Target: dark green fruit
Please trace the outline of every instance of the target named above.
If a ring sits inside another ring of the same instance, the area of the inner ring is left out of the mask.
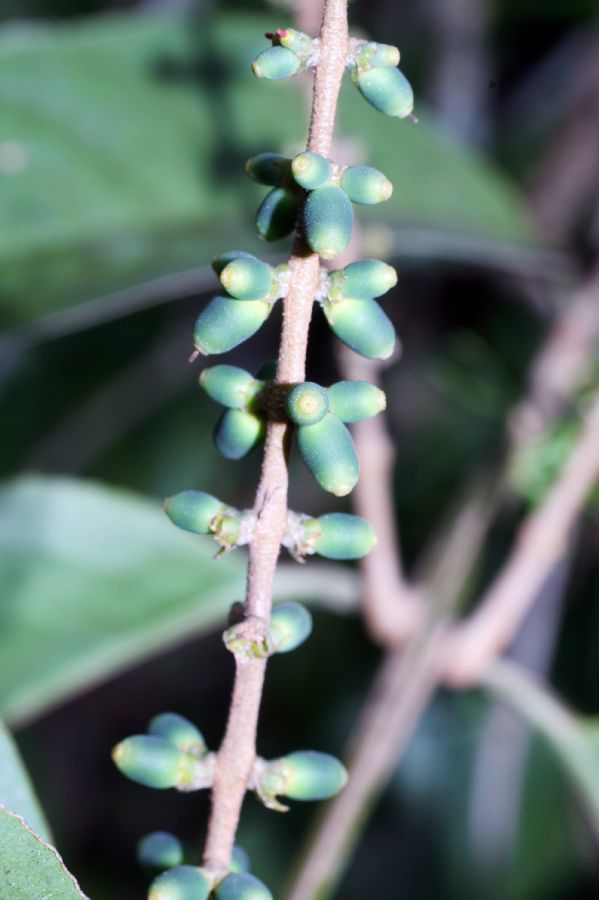
[[[268,301],[254,301],[240,302],[229,297],[215,296],[200,314],[194,327],[194,345],[200,353],[207,355],[224,353],[234,348],[256,333],[269,316],[273,306]]]
[[[359,464],[352,438],[346,426],[328,412],[323,419],[316,424],[299,427],[297,433],[298,448],[302,457],[308,468],[323,489],[338,496],[344,496],[351,492],[359,477]]]
[[[177,837],[166,831],[157,831],[146,835],[139,842],[137,846],[137,860],[144,869],[155,872],[159,872],[180,865],[184,857],[183,847]]]
[[[293,231],[298,213],[298,200],[296,195],[282,188],[275,188],[267,194],[256,214],[256,225],[258,233],[262,239],[268,242],[284,238]]]
[[[325,303],[323,309],[330,326],[337,337],[355,351],[368,358],[385,359],[391,355],[395,346],[396,337],[393,325],[376,301],[370,299],[358,300],[347,300]]]
[[[243,409],[252,401],[263,387],[263,382],[255,378],[247,371],[238,367],[225,364],[222,364],[204,369],[200,376],[200,384],[210,398],[224,406],[234,409]]]
[[[247,301],[267,299],[272,294],[274,281],[272,268],[267,264],[256,258],[236,258],[227,264],[220,273],[221,282],[229,294],[237,299]]]
[[[353,210],[350,202],[345,192],[338,185],[326,185],[309,192],[305,202],[303,212],[303,218],[306,240],[311,250],[318,254],[325,259],[330,259],[342,253],[347,247],[351,239],[353,220]]]
[[[212,529],[212,525],[216,518],[224,512],[227,507],[220,499],[201,491],[186,490],[178,493],[165,500],[164,508],[167,515],[175,525],[184,530],[197,534],[209,534]]]
[[[214,434],[214,441],[217,448],[225,458],[233,460],[240,459],[253,449],[259,441],[263,438],[265,429],[265,420],[261,417],[244,410],[234,409],[228,409],[221,416],[216,426]]]
[[[169,741],[181,751],[197,756],[201,756],[207,753],[207,748],[203,735],[195,725],[183,716],[167,711],[152,718],[147,729],[149,734],[161,737]]]
[[[291,165],[292,173],[295,180],[299,185],[305,189],[310,190],[320,187],[330,180],[333,171],[333,167],[330,161],[320,154],[311,151],[307,151],[293,158]]]
[[[219,900],[274,900],[272,894],[266,886],[254,876],[248,873],[232,873],[224,878],[218,885],[215,892],[215,897]]]
[[[171,869],[157,877],[151,884],[148,895],[148,900],[208,900],[211,889],[210,881],[202,869],[194,866],[183,865]]]
[[[278,153],[270,152],[263,152],[247,160],[245,167],[246,174],[258,183],[269,186],[281,186],[285,184],[290,177],[290,173],[291,159]]]
[[[273,610],[271,616],[270,629],[274,648],[277,653],[287,653],[297,648],[308,638],[312,630],[312,617],[308,610],[301,604],[294,602],[288,602],[276,606]]]

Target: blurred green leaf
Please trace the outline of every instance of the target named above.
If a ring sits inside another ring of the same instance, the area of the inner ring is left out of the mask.
[[[66,868],[56,850],[34,833],[20,816],[16,815],[0,805],[0,845],[2,849],[2,864],[0,868],[0,897],[12,900],[42,900],[53,897],[64,899],[86,896],[80,891],[76,881]]]
[[[83,481],[63,479],[24,478],[5,488],[0,495],[0,581],[3,597],[0,613],[0,709],[7,720],[17,722],[30,718],[124,668],[225,621],[230,604],[244,596],[245,562],[243,553],[231,553],[216,561],[213,541],[175,529],[157,505],[127,492]],[[357,576],[338,565],[281,566],[275,586],[276,599],[317,599],[342,610],[355,604],[358,590]]]
[[[0,101],[3,106],[3,133],[0,148],[0,175],[5,213],[0,230],[0,298],[5,324],[16,324],[108,294],[182,272],[197,273],[200,286],[205,288],[203,267],[218,250],[237,244],[257,248],[252,216],[263,191],[243,175],[242,163],[248,155],[263,149],[301,149],[307,129],[301,77],[285,84],[260,83],[249,74],[250,59],[264,43],[262,33],[272,20],[238,13],[186,21],[155,15],[114,15],[63,25],[11,25],[0,31]],[[381,167],[397,184],[393,200],[366,214],[369,220],[400,226],[418,226],[510,244],[532,241],[532,232],[517,191],[499,172],[473,152],[464,150],[424,120],[417,126],[384,117],[368,106],[349,82],[343,88],[340,112],[341,128],[357,142],[358,155]],[[402,248],[401,235],[391,231],[390,254]]]
[[[52,839],[48,824],[35,795],[32,785],[13,738],[0,720],[0,804],[12,812],[22,817],[33,831],[42,838],[48,841]]]

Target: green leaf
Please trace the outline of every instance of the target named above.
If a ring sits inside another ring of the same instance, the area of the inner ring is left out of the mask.
[[[22,817],[38,836],[48,841],[52,839],[49,827],[36,797],[30,780],[15,743],[12,737],[0,720],[0,804],[12,812]]]
[[[151,14],[107,16],[56,25],[8,26],[0,31],[0,100],[3,110],[3,139],[0,160],[4,214],[0,230],[0,301],[5,322],[16,324],[116,293],[115,303],[89,307],[90,317],[123,314],[132,299],[117,292],[143,284],[147,302],[156,302],[156,292],[180,292],[183,273],[186,292],[207,288],[205,267],[212,256],[230,245],[265,250],[255,237],[252,214],[265,191],[244,176],[242,164],[247,157],[266,148],[294,152],[303,149],[307,128],[302,77],[283,83],[265,83],[252,77],[249,62],[264,45],[263,33],[272,20],[240,13],[214,15],[192,21]],[[513,244],[535,240],[517,190],[491,164],[442,135],[426,115],[418,126],[385,117],[369,107],[348,80],[341,95],[340,120],[343,131],[359,140],[359,161],[379,166],[396,185],[392,201],[362,214],[392,226],[389,253],[430,255],[439,252],[438,234],[431,247],[421,234],[407,235],[415,226],[453,236],[468,235],[470,240],[443,250],[452,254],[467,252],[476,237],[476,255],[481,256],[481,241]]]
[[[57,851],[31,830],[24,819],[0,805],[0,846],[2,850],[2,862],[0,866],[0,897],[12,900],[48,900],[48,898],[59,898],[65,900],[85,897],[73,876],[69,873]]]
[[[83,481],[65,479],[24,478],[0,491],[0,581],[3,599],[0,609],[0,712],[11,722],[22,722],[117,672],[197,634],[224,625],[230,605],[244,595],[245,557],[241,551],[214,560],[216,546],[211,539],[175,529],[158,505],[124,491]],[[317,565],[281,567],[274,589],[279,600],[321,598],[342,610],[357,603],[357,578],[350,570]]]

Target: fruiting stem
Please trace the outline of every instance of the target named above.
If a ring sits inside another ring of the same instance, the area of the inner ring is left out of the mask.
[[[265,659],[236,660],[235,683],[226,731],[218,756],[212,793],[212,808],[204,854],[204,864],[219,873],[228,869],[242,804],[256,756],[256,731],[266,665]],[[246,614],[258,617],[267,623],[270,617],[273,579],[286,521],[288,480],[287,461],[288,425],[272,421],[268,426],[260,481],[255,502],[256,528],[250,545],[246,597]],[[321,54],[315,74],[308,149],[329,156],[331,148],[338,94],[344,70],[347,47],[347,0],[325,0],[320,38]],[[319,275],[319,256],[307,252],[302,237],[298,231],[290,261],[291,287],[283,305],[283,322],[276,380],[281,383],[304,381],[308,332]]]

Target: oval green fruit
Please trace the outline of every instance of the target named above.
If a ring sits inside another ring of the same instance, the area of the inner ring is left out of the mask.
[[[268,301],[254,301],[240,302],[229,297],[217,296],[211,300],[197,318],[194,330],[194,344],[197,350],[204,355],[225,353],[234,348],[256,333],[269,316],[273,306]]]
[[[284,787],[281,794],[292,799],[310,801],[330,798],[339,792],[347,782],[347,771],[340,761],[331,755],[314,751],[297,751],[279,760],[283,772],[284,782]]]
[[[350,264],[342,269],[330,272],[328,278],[330,299],[369,299],[383,295],[397,283],[397,273],[393,267],[377,259],[364,259]]]
[[[273,900],[273,896],[267,887],[258,879],[254,876],[248,873],[231,873],[224,878],[218,885],[215,891],[215,897],[219,900]]]
[[[353,166],[346,169],[341,178],[340,185],[352,202],[364,205],[373,205],[388,200],[393,192],[393,186],[390,180],[380,171],[374,168],[366,166]]]
[[[291,77],[297,73],[302,66],[301,61],[297,55],[287,48],[279,45],[274,45],[263,50],[256,58],[252,64],[252,71],[256,77],[271,80],[279,80]]]
[[[211,888],[209,879],[202,869],[194,866],[183,865],[171,869],[157,877],[151,884],[148,895],[148,900],[208,900]]]
[[[255,256],[244,251],[236,250],[230,250],[232,251],[227,251],[213,258],[211,265],[217,276],[219,276],[223,269],[231,262],[237,259],[258,259]]]
[[[306,240],[311,250],[325,259],[330,259],[342,253],[347,247],[351,239],[353,220],[353,209],[345,192],[338,185],[325,185],[310,192],[305,201],[303,211],[303,218]]]
[[[376,544],[376,536],[370,524],[362,517],[344,513],[332,513],[321,516],[317,519],[320,530],[320,536],[314,544],[314,550],[317,554],[326,558],[340,560],[358,559],[368,554]]]
[[[256,214],[256,225],[259,236],[266,241],[272,241],[284,238],[293,231],[298,213],[298,199],[296,195],[283,188],[275,188],[267,194]]]
[[[227,507],[221,500],[205,492],[190,490],[186,490],[176,494],[164,501],[164,508],[167,515],[176,526],[184,530],[197,534],[209,534],[212,530],[211,526],[215,519],[224,512]]]
[[[326,389],[313,382],[305,382],[294,386],[289,391],[286,398],[286,411],[289,418],[295,425],[313,425],[322,420],[329,410],[329,398]]]
[[[112,753],[113,760],[121,772],[130,779],[146,786],[159,789],[175,787],[188,782],[194,760],[169,741],[161,737],[150,735],[134,735],[117,744]]]
[[[338,496],[344,496],[351,492],[359,477],[359,464],[352,438],[346,426],[331,414],[327,413],[321,421],[314,425],[300,426],[297,431],[297,442],[300,453],[309,470],[323,489]]]
[[[270,152],[263,152],[247,160],[245,166],[246,174],[258,183],[269,186],[281,186],[286,183],[290,176],[291,159],[278,153]],[[241,255],[250,255],[248,254],[238,254]]]
[[[245,410],[233,409],[228,409],[222,415],[217,423],[214,433],[214,441],[217,448],[226,459],[237,460],[249,453],[264,436],[265,428],[265,419]]]
[[[152,718],[147,729],[149,734],[161,737],[169,741],[181,751],[197,756],[205,755],[208,749],[203,736],[199,729],[190,721],[177,713],[165,712]]]
[[[412,87],[401,71],[397,68],[389,68],[377,67],[358,74],[356,81],[358,88],[365,98],[377,109],[387,115],[402,118],[406,118],[413,112],[414,98]]]
[[[280,653],[290,652],[300,646],[310,636],[312,629],[312,617],[308,610],[301,604],[294,602],[289,602],[275,606],[271,615],[270,628],[275,652]]]
[[[136,854],[138,862],[144,869],[155,872],[178,866],[182,863],[184,856],[182,844],[176,836],[168,832],[162,831],[157,831],[148,834],[139,841]]]
[[[323,310],[331,328],[338,338],[356,352],[368,358],[379,359],[387,359],[395,348],[396,336],[393,325],[376,301],[369,299],[358,300],[346,299],[341,301],[330,302],[323,304]]]
[[[220,279],[223,286],[229,294],[239,300],[248,301],[268,299],[273,291],[274,280],[271,266],[256,258],[242,258],[238,257],[227,264],[220,273]]]
[[[248,371],[235,366],[223,364],[204,369],[201,373],[199,381],[201,386],[212,400],[224,406],[234,409],[243,409],[252,401],[263,387],[263,382],[254,378]]]
[[[291,165],[292,173],[295,180],[299,185],[305,189],[310,190],[320,187],[330,180],[333,172],[333,167],[330,161],[320,154],[309,151],[300,154],[293,159]]]
[[[358,381],[342,381],[328,388],[330,408],[331,413],[345,423],[354,423],[375,416],[386,408],[386,397],[383,391],[368,382]]]

